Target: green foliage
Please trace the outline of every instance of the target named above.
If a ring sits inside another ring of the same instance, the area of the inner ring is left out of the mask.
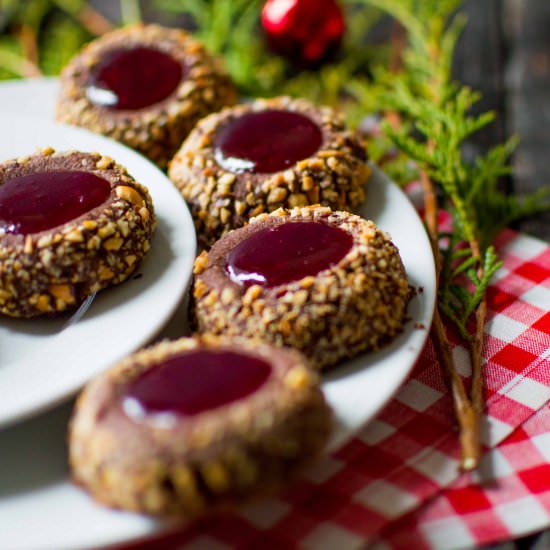
[[[379,8],[395,18],[407,31],[410,43],[402,54],[403,68],[397,74],[381,66],[375,73],[383,89],[387,109],[399,113],[402,122],[396,127],[388,122],[383,125],[384,132],[404,155],[415,162],[437,186],[441,207],[453,214],[452,234],[437,235],[437,242],[443,242],[439,294],[439,302],[442,310],[455,324],[464,338],[469,339],[468,322],[483,299],[491,278],[501,264],[492,245],[494,237],[501,229],[517,219],[548,209],[548,190],[543,190],[529,197],[521,198],[505,194],[499,190],[499,180],[510,173],[509,159],[518,141],[513,138],[467,163],[462,149],[469,138],[494,120],[494,112],[472,115],[472,107],[481,99],[479,94],[453,81],[451,71],[455,46],[466,21],[454,12],[461,3],[456,0],[363,0],[366,4]]]
[[[260,24],[260,14],[263,0],[155,0],[155,5],[159,8],[174,14],[187,14],[191,17],[196,28],[195,34],[212,53],[222,56],[227,69],[244,97],[266,97],[285,94],[305,97],[319,103],[333,105],[339,104],[346,93],[348,86],[363,79],[369,62],[375,53],[380,56],[387,50],[386,46],[375,48],[365,46],[365,37],[370,29],[380,18],[380,12],[349,0],[344,3],[349,15],[347,19],[348,28],[341,51],[337,59],[317,70],[297,72],[284,58],[273,55],[266,44]]]
[[[138,23],[142,21],[142,16],[140,2],[139,0],[120,0],[121,17],[122,21],[125,25]]]
[[[14,21],[19,25],[24,25],[37,32],[50,7],[50,3],[49,0],[34,0],[29,2],[21,2],[18,10],[14,12]]]
[[[482,300],[492,277],[503,264],[498,258],[493,246],[487,246],[482,262],[481,278],[478,273],[478,261],[473,255],[473,251],[459,239],[459,234],[448,235],[449,245],[443,249],[443,269],[440,277],[439,300],[439,306],[446,316],[453,321],[464,339],[469,340],[470,336],[468,325],[470,318]]]
[[[266,48],[260,31],[259,18],[262,0],[156,0],[155,5],[159,8],[174,14],[187,14],[191,17],[196,28],[195,34],[211,53],[224,56],[224,64],[244,96],[256,96],[267,95],[284,79],[285,65],[281,59],[270,55]]]
[[[0,30],[3,34],[0,38],[0,79],[29,76],[35,74],[40,70],[47,75],[57,75],[63,66],[82,46],[91,36],[79,20],[79,15],[87,3],[83,0],[28,0],[24,1],[0,0]],[[32,61],[25,57],[25,40],[32,42],[38,52],[37,67],[32,67]]]
[[[73,16],[73,17],[77,17],[80,11],[84,8],[87,3],[86,0],[51,0],[51,2],[43,2],[46,4],[52,4],[58,8],[62,11]]]
[[[21,66],[24,60],[19,41],[14,36],[2,36],[0,39],[0,79],[7,79],[21,76]]]
[[[49,18],[47,25],[44,26],[39,36],[40,56],[40,68],[45,75],[57,75],[67,63],[79,50],[86,41],[90,39],[90,35],[72,18],[61,12],[53,12]],[[63,48],[58,47],[59,42],[64,44]]]
[[[474,165],[469,167],[471,184],[466,193],[466,202],[470,211],[483,213],[476,218],[479,227],[480,243],[482,250],[490,245],[500,230],[516,221],[548,210],[550,205],[549,201],[550,191],[549,187],[543,187],[532,194],[527,196],[507,195],[499,191],[498,185],[500,177],[509,175],[511,170],[509,159],[515,148],[518,141],[516,137],[512,137],[506,142],[494,147],[485,155],[477,158]]]

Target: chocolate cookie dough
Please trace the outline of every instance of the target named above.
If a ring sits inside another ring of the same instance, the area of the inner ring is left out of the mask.
[[[121,283],[133,273],[149,249],[152,233],[156,223],[151,198],[146,188],[135,181],[125,168],[115,163],[111,158],[95,153],[69,152],[56,152],[50,147],[36,154],[0,163],[0,313],[14,317],[29,317],[60,312],[76,307],[85,297],[106,287]]]
[[[159,515],[197,516],[269,492],[286,482],[324,448],[331,426],[331,414],[320,389],[317,376],[298,353],[256,341],[205,336],[164,342],[134,354],[91,382],[79,397],[70,427],[69,439],[71,468],[74,480],[100,502],[111,506]]]
[[[236,94],[232,83],[216,61],[207,54],[203,46],[183,31],[154,25],[136,25],[110,32],[88,44],[63,70],[60,81],[60,92],[57,105],[57,119],[62,122],[83,127],[111,137],[139,151],[161,167],[165,167],[196,122],[206,115],[235,102]]]
[[[191,207],[199,239],[204,244],[209,245],[229,230],[240,227],[251,217],[283,207],[296,207],[319,203],[332,208],[352,210],[361,204],[365,198],[364,185],[370,173],[363,144],[357,135],[346,128],[340,116],[330,108],[316,106],[304,100],[279,97],[225,109],[200,121],[188,137],[170,165],[169,175]]]
[[[194,301],[193,312],[200,333],[255,336],[278,346],[290,346],[304,353],[315,367],[322,369],[332,366],[365,350],[376,350],[402,330],[410,292],[406,274],[397,249],[388,236],[372,222],[346,212],[334,212],[326,207],[313,206],[287,210],[282,209],[253,218],[247,226],[228,233],[215,243],[209,252],[204,252],[195,260]]]

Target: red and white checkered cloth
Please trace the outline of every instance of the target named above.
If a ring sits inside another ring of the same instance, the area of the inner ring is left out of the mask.
[[[389,526],[381,535],[381,539],[373,546],[378,549],[407,547],[413,539],[415,549],[469,547],[474,545],[502,540],[548,527],[550,514],[550,408],[544,407],[531,417],[501,444],[486,455],[481,466],[479,484],[473,483],[469,476],[462,475],[448,489],[420,508]]]
[[[237,514],[210,518],[164,540],[170,547],[215,549],[230,548],[309,548],[320,550],[364,548],[366,541],[375,548],[459,548],[505,540],[550,527],[550,341],[550,246],[538,240],[506,230],[496,243],[505,264],[495,276],[488,294],[489,313],[487,326],[484,370],[487,408],[482,440],[488,451],[479,474],[462,476],[458,470],[459,448],[453,418],[452,405],[430,342],[426,347],[410,377],[395,397],[365,430],[335,453],[322,459],[299,481],[277,498],[248,507]],[[470,375],[467,351],[454,341],[454,355],[461,374],[466,378]],[[141,548],[157,548],[158,540]]]

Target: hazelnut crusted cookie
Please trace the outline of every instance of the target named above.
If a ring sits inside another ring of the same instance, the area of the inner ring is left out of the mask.
[[[47,148],[33,155],[0,163],[0,313],[14,317],[29,317],[60,312],[76,307],[87,295],[123,281],[135,270],[149,249],[152,233],[156,223],[151,198],[146,188],[135,181],[124,168],[109,158],[96,153],[60,152]]]
[[[365,350],[377,349],[402,330],[410,291],[405,271],[397,249],[386,235],[372,222],[346,212],[334,212],[326,207],[313,206],[279,211],[251,218],[249,225],[226,234],[208,251],[198,256],[194,265],[193,312],[200,333],[254,336],[279,346],[289,346],[303,352],[317,369],[330,367]]]
[[[250,217],[282,207],[294,207],[320,203],[335,209],[355,209],[365,198],[364,185],[370,173],[363,144],[358,136],[346,128],[341,117],[330,108],[316,106],[304,100],[280,97],[272,99],[261,99],[249,104],[227,108],[200,121],[190,134],[170,164],[169,175],[191,207],[199,238],[205,244],[210,244],[230,229],[241,227]]]
[[[331,426],[331,415],[319,386],[318,379],[300,354],[292,350],[274,348],[267,344],[256,341],[205,336],[164,342],[134,354],[88,384],[77,401],[69,433],[70,462],[74,480],[101,502],[108,505],[153,514],[194,516],[265,493],[285,483],[325,446]]]
[[[137,25],[110,32],[88,44],[63,70],[60,81],[60,92],[57,105],[57,119],[62,122],[84,127],[120,141],[144,154],[161,167],[165,167],[196,122],[206,115],[235,102],[236,92],[228,77],[215,60],[208,55],[202,45],[181,30],[165,28],[157,25]]]

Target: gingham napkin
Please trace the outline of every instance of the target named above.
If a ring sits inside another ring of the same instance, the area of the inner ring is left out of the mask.
[[[170,547],[215,549],[234,548],[309,548],[320,550],[364,548],[366,544],[375,548],[460,548],[514,538],[529,532],[550,528],[550,414],[548,407],[550,394],[550,246],[536,239],[507,230],[498,239],[497,246],[504,262],[489,288],[484,372],[487,408],[484,420],[483,441],[487,451],[479,475],[460,475],[458,468],[459,451],[450,398],[429,341],[412,374],[395,397],[366,429],[337,452],[322,459],[289,489],[277,498],[248,507],[236,514],[210,518],[164,540]],[[460,374],[466,378],[470,375],[466,350],[454,340],[453,351]],[[158,548],[158,540],[141,548]]]
[[[378,550],[389,548],[404,548],[414,540],[414,549],[470,547],[513,538],[521,534],[538,531],[548,526],[550,515],[550,408],[543,407],[510,435],[504,442],[485,456],[481,468],[482,485],[474,484],[468,476],[461,476],[447,490],[422,507],[389,526],[378,543],[372,546]]]

